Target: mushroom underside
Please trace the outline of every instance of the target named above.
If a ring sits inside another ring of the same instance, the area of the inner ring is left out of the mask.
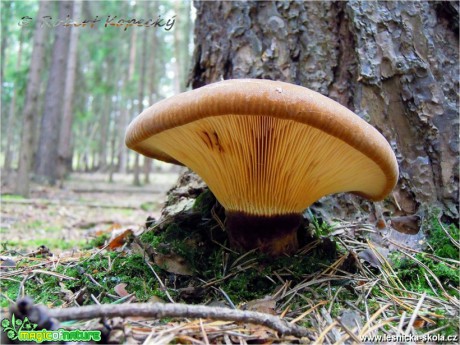
[[[228,216],[227,225],[230,241],[236,246],[246,250],[262,246],[267,242],[280,242],[279,247],[285,249],[273,249],[272,245],[266,246],[268,252],[296,248],[297,239],[293,229],[298,226],[300,214],[310,205],[323,196],[333,193],[350,191],[364,195],[372,199],[380,199],[387,188],[387,178],[378,164],[361,152],[338,138],[312,126],[287,119],[256,115],[222,115],[203,118],[187,124],[161,132],[133,146],[133,149],[152,157],[169,157],[189,167],[202,177],[218,200],[224,207]],[[272,221],[255,223],[250,219],[254,217]],[[253,236],[245,235],[249,232],[253,231]]]

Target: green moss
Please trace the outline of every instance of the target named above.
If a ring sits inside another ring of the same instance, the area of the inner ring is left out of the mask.
[[[428,227],[427,234],[428,245],[424,253],[417,253],[414,257],[419,261],[428,267],[439,280],[448,293],[454,296],[459,297],[458,291],[448,286],[458,287],[460,283],[458,265],[448,261],[444,261],[441,259],[453,259],[458,260],[460,253],[459,249],[454,245],[446,234],[443,228],[447,230],[454,239],[459,240],[459,229],[453,224],[441,224],[438,219],[438,215],[436,212],[425,225]],[[396,252],[391,255],[391,259],[394,264],[393,268],[400,279],[405,285],[410,290],[421,293],[425,292],[430,295],[435,295],[431,287],[437,288],[435,280],[425,268],[417,262]],[[436,259],[428,254],[439,256],[440,259]],[[427,276],[430,280],[431,286],[427,281]]]
[[[226,292],[235,303],[239,303],[243,301],[249,301],[255,299],[262,298],[273,292],[273,283],[264,276],[255,270],[252,269],[238,274],[225,282],[222,286],[222,290]]]
[[[103,246],[110,237],[110,234],[106,233],[103,234],[89,241],[85,244],[82,247],[83,250],[89,250],[95,248],[99,248]]]
[[[122,256],[118,253],[110,252],[103,255],[84,260],[74,265],[60,265],[56,267],[56,272],[74,279],[61,279],[52,275],[44,274],[36,274],[24,283],[25,294],[32,297],[36,302],[55,307],[63,303],[64,290],[75,292],[86,289],[84,304],[91,304],[95,302],[90,298],[91,294],[99,298],[99,302],[112,303],[116,300],[108,295],[117,295],[114,289],[117,284],[127,283],[126,289],[129,293],[133,293],[139,302],[145,302],[154,295],[165,299],[165,292],[160,290],[157,280],[146,264],[142,255]],[[0,285],[2,292],[12,300],[16,300],[19,289],[19,282],[15,280],[1,280]],[[37,263],[30,258],[26,258],[17,263],[17,268],[26,267]],[[9,302],[2,300],[1,306],[6,307]],[[170,290],[171,295],[175,294]],[[158,272],[159,268],[155,266]]]
[[[158,244],[159,237],[156,231],[154,230],[148,230],[141,234],[139,238],[141,242],[145,243],[150,244],[153,246],[157,246],[159,243]]]
[[[323,237],[327,236],[334,231],[334,224],[330,224],[322,219],[317,217],[312,213],[310,209],[306,209],[308,210],[306,211],[309,216],[311,227],[314,231],[316,236],[319,237]]]
[[[215,204],[216,203],[216,199],[214,195],[212,194],[210,190],[207,190],[202,193],[196,198],[192,209],[200,213],[201,215],[206,216],[210,214],[212,208]]]
[[[436,314],[445,316],[446,317],[442,319],[438,319],[437,322],[436,326],[439,327],[445,327],[440,334],[444,335],[445,336],[459,335],[459,329],[458,318],[447,316],[445,310],[435,310]]]
[[[126,290],[130,293],[134,293],[138,301],[143,302],[148,300],[151,296],[155,295],[158,287],[158,282],[145,263],[144,258],[140,255],[136,254],[124,257],[120,257],[118,253],[108,253],[107,255],[90,260],[84,261],[78,266],[69,271],[65,270],[61,273],[79,278],[78,282],[73,281],[69,286],[75,289],[83,285],[87,287],[89,292],[97,295],[101,293],[116,295],[114,290],[115,286],[121,283],[127,283]],[[91,276],[99,285],[95,284],[89,276]],[[114,301],[110,298],[109,303]]]
[[[274,259],[257,252],[248,254],[241,260],[241,254],[234,253],[225,249],[227,245],[227,237],[216,218],[225,219],[224,209],[217,202],[212,193],[207,190],[198,196],[192,209],[175,216],[173,222],[147,231],[140,237],[141,241],[151,246],[155,252],[164,254],[173,253],[179,255],[185,259],[197,276],[193,278],[181,278],[176,281],[177,287],[201,286],[202,282],[219,281],[212,286],[222,289],[235,304],[264,297],[273,292],[273,280],[276,279],[275,272],[294,284],[303,280],[306,275],[322,270],[336,259],[336,250],[329,254],[331,244],[335,249],[335,244],[331,241],[323,246],[323,240],[310,254],[290,257],[281,257]],[[316,225],[323,235],[331,231],[332,227],[325,222],[316,219]],[[193,303],[202,303],[206,301],[197,296]],[[216,298],[221,299],[222,295],[218,292]]]
[[[454,245],[446,234],[444,230],[446,230],[450,235],[450,236],[458,242],[460,241],[460,233],[459,228],[454,225],[456,224],[444,224],[440,223],[437,215],[434,215],[431,220],[430,229],[427,235],[428,242],[433,249],[433,254],[444,258],[448,258],[456,260],[460,259],[459,258],[459,249]]]
[[[350,307],[343,301],[350,301],[355,300],[357,296],[348,290],[342,288],[339,292],[337,296],[332,305],[331,314],[332,317],[339,317],[341,313],[342,313],[344,309],[348,309]],[[373,310],[372,307],[372,301],[370,304],[371,306],[371,310]],[[376,305],[375,310],[379,309]],[[336,289],[333,290],[334,294]]]
[[[19,292],[19,288],[21,283],[17,278],[15,279],[1,279],[0,282],[0,290],[3,294],[7,296],[12,300],[16,300]],[[0,307],[5,308],[9,306],[9,302],[8,300],[4,298],[0,298]]]

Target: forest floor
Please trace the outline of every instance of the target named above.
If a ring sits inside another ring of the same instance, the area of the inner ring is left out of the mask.
[[[92,174],[75,173],[64,183],[63,188],[33,185],[30,198],[25,199],[16,195],[9,194],[4,189],[1,199],[1,215],[0,232],[3,244],[13,246],[17,249],[28,250],[33,250],[43,245],[50,249],[53,253],[58,254],[64,250],[77,249],[99,234],[119,228],[132,228],[136,229],[143,226],[143,221],[149,216],[158,217],[168,189],[177,181],[178,173],[164,173],[152,174],[150,183],[142,186],[133,186],[132,181],[132,175],[114,174],[114,182],[108,182],[107,174],[90,173]]]
[[[116,183],[106,183],[107,175],[74,174],[61,189],[34,186],[31,198],[25,199],[12,195],[2,195],[2,215],[0,261],[0,298],[3,316],[8,306],[15,308],[14,314],[31,319],[15,326],[12,318],[7,326],[13,337],[23,325],[38,324],[38,329],[101,330],[102,343],[158,344],[181,343],[193,344],[352,343],[385,341],[390,342],[427,342],[458,343],[460,306],[459,277],[460,233],[456,224],[444,224],[436,210],[423,220],[419,236],[396,235],[389,225],[382,229],[363,220],[348,221],[339,219],[327,223],[310,210],[306,215],[302,247],[293,255],[274,259],[253,251],[240,255],[227,247],[223,223],[224,211],[202,182],[184,174],[182,183],[166,194],[170,186],[175,183],[177,175],[155,174],[152,179],[153,184],[134,188],[129,177],[115,176]],[[41,309],[33,303],[43,304],[51,309]],[[28,295],[32,300],[15,301]]]

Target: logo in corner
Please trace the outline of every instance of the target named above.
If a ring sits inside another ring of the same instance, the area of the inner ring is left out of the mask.
[[[48,341],[59,342],[76,342],[97,341],[101,341],[101,331],[89,331],[85,330],[83,331],[78,329],[69,331],[69,330],[60,329],[51,331],[44,329],[40,330],[36,330],[37,324],[33,323],[26,317],[22,320],[18,318],[17,319],[13,313],[11,319],[5,318],[1,321],[2,330],[10,340],[15,341],[33,342],[40,343]]]
[[[3,332],[5,332],[10,340],[18,340],[18,334],[24,330],[27,331],[34,331],[38,324],[31,323],[27,317],[25,317],[24,320],[16,319],[15,315],[13,314],[10,320],[6,318],[1,321],[1,325],[3,329]]]

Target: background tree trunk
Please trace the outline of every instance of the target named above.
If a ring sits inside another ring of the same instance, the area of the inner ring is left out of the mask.
[[[13,93],[10,102],[10,107],[8,115],[7,126],[7,138],[5,150],[4,168],[7,175],[11,172],[13,163],[13,149],[15,128],[16,116],[17,118],[16,110],[17,94],[18,90],[18,86],[13,87]],[[21,65],[23,46],[24,31],[21,27],[21,32],[19,38],[19,46],[17,55],[16,66],[16,72],[20,73],[19,72]]]
[[[69,41],[70,35],[70,28],[61,25],[54,28],[56,32],[53,48],[52,60],[45,100],[44,112],[41,123],[39,144],[35,164],[35,177],[38,181],[51,184],[55,184],[57,176],[58,147],[60,127],[63,103],[65,80],[64,76],[66,71]],[[72,16],[73,1],[59,2],[59,18],[64,18],[68,15]]]
[[[71,151],[73,112],[73,103],[75,82],[75,78],[77,67],[77,58],[78,36],[81,28],[77,27],[71,27],[67,67],[67,73],[65,85],[63,111],[60,132],[58,150],[58,178],[63,179],[68,172],[68,168],[71,167],[72,152]],[[73,6],[73,18],[80,18],[81,6],[81,1],[75,0]]]
[[[127,173],[127,153],[126,146],[123,140],[118,140],[118,172],[123,173]],[[118,131],[119,137],[124,138],[125,131],[128,125],[128,110],[126,106],[125,106],[120,109],[120,112],[118,122]]]
[[[146,80],[145,76],[147,68],[146,69],[147,63],[147,31],[145,30],[142,37],[142,51],[140,57],[140,73],[138,89],[138,112],[141,113],[144,109],[143,101],[145,92],[144,92]],[[134,177],[133,184],[139,186],[140,184],[140,155],[136,154],[135,156],[134,171]]]
[[[1,26],[1,36],[2,34],[1,43],[1,47],[0,66],[1,64],[0,71],[0,80],[4,81],[5,69],[5,62],[6,50],[8,43],[8,36],[7,34],[9,30],[8,29],[6,22],[2,21]],[[10,17],[11,7],[12,2],[6,2],[1,10],[5,11],[6,16]]]
[[[222,79],[239,78],[258,78],[280,80],[305,86],[330,97],[346,106],[373,125],[388,139],[398,158],[401,177],[391,197],[383,205],[385,211],[394,214],[423,214],[424,210],[436,206],[442,208],[446,215],[458,219],[458,156],[459,152],[458,97],[458,2],[452,2],[263,2],[205,2],[194,2],[197,9],[195,28],[196,42],[191,80],[194,88]],[[354,197],[346,195],[347,201],[353,201]]]
[[[148,56],[147,69],[148,81],[147,85],[148,95],[148,99],[149,105],[154,104],[158,99],[158,89],[159,71],[161,67],[161,63],[158,63],[160,59],[160,54],[157,52],[161,52],[162,47],[158,44],[160,43],[157,36],[158,34],[156,29],[151,34],[151,36],[148,41],[149,51]],[[144,172],[144,184],[150,183],[150,174],[152,169],[153,159],[144,156],[143,174]],[[159,3],[153,1],[152,6],[150,13],[157,13]]]
[[[188,57],[189,56],[190,30],[191,26],[189,12],[190,2],[187,0],[174,0],[174,10],[180,20],[175,23],[176,25],[173,30],[174,34],[174,61],[173,65],[174,77],[174,93],[176,94],[186,90],[186,77],[190,64]]]
[[[112,100],[113,94],[112,87],[114,73],[113,72],[116,65],[114,56],[109,56],[107,60],[106,71],[105,70],[106,86],[107,90],[104,96],[104,101],[100,110],[100,127],[99,146],[98,151],[99,155],[99,159],[97,167],[102,172],[106,172],[108,167],[107,163],[108,155],[109,130],[110,122],[110,116],[112,105]]]
[[[38,99],[40,92],[40,74],[44,61],[44,56],[45,50],[44,43],[46,36],[46,28],[42,27],[38,21],[34,30],[33,47],[30,68],[28,78],[25,104],[23,114],[23,121],[21,143],[19,159],[18,174],[16,180],[15,192],[20,195],[29,196],[29,177],[34,151],[33,149],[35,117],[38,111]],[[50,12],[51,2],[45,1],[40,3],[37,16],[40,18]]]
[[[132,30],[131,33],[130,40],[129,59],[127,68],[126,77],[123,83],[124,88],[129,85],[133,78],[135,62],[136,52],[136,30]],[[119,167],[118,172],[123,173],[127,173],[128,167],[128,152],[124,140],[120,140],[118,148],[118,162]],[[128,107],[129,102],[125,102],[127,103],[121,110],[119,121],[119,132],[120,136],[124,137],[125,132],[128,125],[130,116],[129,112],[132,108],[130,106],[128,110]],[[124,89],[122,93],[124,98],[128,98]]]

